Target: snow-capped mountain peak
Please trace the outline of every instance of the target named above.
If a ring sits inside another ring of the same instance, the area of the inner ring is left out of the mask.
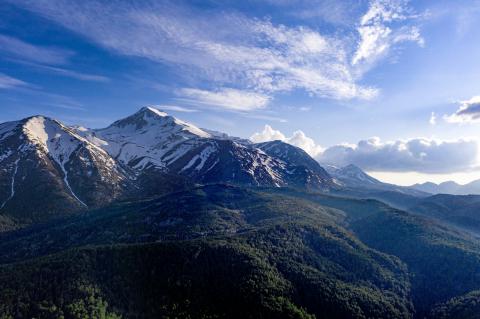
[[[30,214],[43,209],[47,212],[53,213],[57,209],[64,210],[65,213],[111,201],[122,193],[124,188],[129,187],[129,180],[126,172],[106,151],[90,142],[78,134],[76,130],[65,125],[56,120],[43,116],[34,116],[15,122],[11,122],[0,125],[0,210],[7,210],[18,211],[24,214]],[[54,209],[47,207],[38,208],[37,205],[43,205],[43,199],[55,195],[59,205]],[[30,203],[26,204],[22,201],[21,194],[29,193]],[[27,218],[36,219],[36,215]]]
[[[336,179],[341,184],[346,185],[367,187],[375,186],[379,186],[383,185],[383,183],[367,174],[360,168],[355,165],[351,164],[344,167],[339,168],[331,165],[325,165],[324,167],[330,175]]]
[[[142,107],[139,111],[130,116],[115,122],[107,128],[99,131],[105,132],[119,130],[131,132],[150,130],[156,130],[156,134],[159,135],[163,134],[180,133],[191,134],[200,137],[207,138],[212,136],[209,133],[201,129],[190,123],[185,122],[167,114],[167,113],[153,107]]]
[[[22,127],[23,132],[27,138],[31,143],[36,145],[58,161],[62,162],[68,160],[70,155],[80,144],[87,143],[87,141],[59,122],[49,118],[41,116],[35,116],[33,117],[27,118]]]
[[[132,115],[117,121],[106,128],[102,129],[86,131],[76,131],[91,142],[107,151],[110,155],[121,162],[137,170],[153,166],[157,168],[164,169],[171,163],[190,150],[191,145],[195,145],[197,140],[203,138],[212,138],[211,134],[199,128],[194,125],[178,119],[164,112],[153,107],[144,107]]]
[[[339,174],[347,178],[350,178],[367,183],[373,184],[377,184],[381,183],[381,182],[367,174],[360,168],[355,165],[351,164],[344,167],[339,170]]]
[[[140,110],[143,112],[145,112],[149,111],[157,115],[157,116],[164,117],[168,116],[168,114],[167,113],[160,110],[156,108],[152,107],[148,106],[150,107],[144,107]]]

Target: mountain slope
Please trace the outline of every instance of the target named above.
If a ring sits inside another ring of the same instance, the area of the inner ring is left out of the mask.
[[[272,142],[267,142],[255,144],[254,146],[260,149],[270,156],[277,158],[296,167],[293,167],[288,171],[290,176],[295,176],[299,179],[298,184],[301,185],[307,185],[311,188],[323,189],[334,187],[336,186],[330,175],[326,171],[323,167],[303,150],[299,148],[281,141],[270,141]]]
[[[428,194],[419,190],[410,189],[410,188],[382,182],[365,173],[362,169],[357,166],[350,164],[350,165],[340,168],[332,166],[327,166],[325,167],[328,173],[342,185],[349,188],[353,188],[358,190],[373,191],[390,191],[402,193],[414,196],[424,196]]]
[[[137,244],[146,242],[179,244],[200,241],[240,244],[243,251],[254,251],[256,256],[266,256],[265,262],[270,265],[294,288],[290,299],[295,305],[321,317],[321,313],[330,313],[329,318],[357,317],[396,318],[424,318],[437,305],[480,288],[480,245],[476,239],[434,221],[397,210],[375,200],[353,199],[323,195],[319,193],[286,188],[252,189],[222,185],[208,185],[144,201],[119,203],[111,207],[101,209],[87,215],[30,227],[0,236],[0,263],[10,263],[58,253],[77,247],[99,245]],[[151,266],[139,264],[138,268],[148,273]],[[15,270],[9,270],[5,276],[14,276]],[[378,293],[394,299],[384,300]],[[118,298],[113,296],[109,304]],[[409,305],[411,298],[414,308]],[[93,267],[103,268],[102,264]]]
[[[455,195],[439,194],[433,196],[421,199],[416,203],[414,205],[410,206],[408,210],[414,213],[439,220],[448,224],[453,225],[462,229],[471,231],[476,234],[480,234],[480,195]]]
[[[245,306],[254,318],[262,314],[267,318],[298,318],[313,314],[320,318],[410,318],[412,309],[408,296],[408,278],[405,267],[398,259],[369,249],[336,223],[344,217],[342,212],[291,197],[286,197],[243,188],[220,185],[210,185],[141,202],[126,203],[111,210],[104,209],[88,215],[55,223],[49,226],[37,226],[1,236],[0,248],[3,264],[28,258],[32,261],[0,266],[0,294],[5,297],[0,305],[8,313],[19,307],[27,317],[32,316],[42,302],[60,309],[82,297],[75,283],[97,288],[96,297],[108,302],[110,311],[130,317],[160,317],[176,310],[191,314],[205,313],[222,317],[245,317]],[[29,295],[32,285],[44,293]],[[86,245],[90,248],[66,252],[61,251]],[[107,244],[130,243],[136,245],[92,246]],[[138,245],[142,242],[156,242],[149,245]],[[41,270],[42,280],[37,276]]]
[[[91,207],[97,207],[110,201],[120,196],[130,187],[127,172],[112,159],[105,151],[89,142],[59,122],[42,116],[35,116],[21,121],[2,124],[0,128],[0,190],[0,212],[23,222],[45,220],[50,216],[67,212],[71,213]]]
[[[446,303],[453,298],[462,296],[472,291],[480,290],[480,244],[477,238],[434,220],[392,208],[380,202],[373,200],[355,200],[322,195],[314,192],[293,192],[283,189],[274,189],[274,193],[297,197],[309,200],[324,206],[342,210],[345,214],[345,221],[355,236],[368,246],[382,252],[396,256],[409,267],[411,288],[411,296],[415,309],[415,318],[437,318],[433,315],[429,317],[430,311],[440,304]]]
[[[333,177],[339,181],[342,185],[350,187],[355,187],[379,189],[382,189],[388,185],[374,178],[367,174],[357,166],[351,164],[341,168],[334,167],[329,165],[325,167],[328,173]]]
[[[394,207],[405,210],[417,203],[420,198],[428,197],[430,194],[425,192],[407,187],[400,186],[392,184],[384,183],[372,177],[355,165],[349,165],[343,168],[339,168],[332,166],[326,166],[326,169],[340,187],[336,188],[332,193],[339,195],[360,198],[369,198],[379,200]]]

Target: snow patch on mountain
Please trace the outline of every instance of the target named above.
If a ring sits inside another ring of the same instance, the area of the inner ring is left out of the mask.
[[[187,163],[188,164],[179,171],[182,172],[189,169],[190,168],[194,165],[195,165],[194,169],[198,171],[202,169],[207,160],[209,159],[210,155],[214,153],[217,149],[213,146],[208,146],[200,152],[201,153],[196,155]]]
[[[38,116],[29,119],[24,126],[24,132],[31,141],[38,143],[49,156],[58,164],[62,171],[64,176],[64,182],[71,194],[79,203],[86,207],[88,206],[75,194],[68,180],[68,172],[65,167],[69,160],[73,152],[79,149],[85,141],[80,137],[73,134],[73,132],[67,132],[65,127],[61,124],[53,120]]]
[[[15,180],[17,173],[18,169],[18,165],[19,159],[17,159],[14,164],[14,168],[11,181],[11,193],[9,197],[4,201],[0,207],[0,210],[4,208],[8,201],[12,199],[14,197],[15,193]]]

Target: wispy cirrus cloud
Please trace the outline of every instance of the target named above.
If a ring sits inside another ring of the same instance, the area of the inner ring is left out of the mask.
[[[30,85],[29,84],[21,80],[7,75],[2,73],[0,73],[0,89],[10,89],[20,87],[27,87]]]
[[[48,72],[75,79],[84,81],[103,82],[101,83],[109,82],[110,78],[101,75],[79,72],[68,69],[43,65],[37,65],[29,64],[35,67],[44,70]]]
[[[25,60],[44,64],[59,65],[67,64],[69,60],[74,54],[73,52],[65,49],[55,48],[33,45],[13,37],[0,34],[0,52],[9,56],[16,58],[21,58]]]
[[[161,3],[150,1],[144,2],[140,5],[125,1],[106,2],[98,1],[37,0],[39,1],[21,0],[11,2],[34,12],[82,35],[102,46],[121,54],[146,58],[156,62],[175,65],[181,74],[187,74],[204,85],[206,79],[211,91],[226,87],[235,87],[265,95],[300,89],[316,96],[337,99],[371,99],[378,93],[376,88],[359,84],[357,65],[384,51],[395,43],[409,39],[419,39],[419,34],[408,36],[406,31],[393,32],[382,24],[396,18],[396,14],[385,4],[382,9],[370,18],[362,18],[360,32],[362,39],[352,63],[351,48],[355,46],[350,36],[328,35],[304,26],[289,26],[273,23],[268,19],[250,18],[238,13],[212,11],[198,15],[193,9],[166,2]],[[366,32],[372,25],[376,30],[383,27],[383,31],[390,34],[372,39],[372,32]],[[371,8],[366,15],[372,15],[375,10]],[[216,103],[223,106],[230,103]]]
[[[362,84],[363,74],[386,55],[396,44],[406,41],[422,42],[418,28],[412,25],[402,26],[403,22],[412,20],[407,0],[372,0],[366,13],[359,16],[349,16],[357,12],[359,5],[352,11],[329,0],[316,14],[324,14],[334,8],[338,14],[338,20],[347,21],[346,14],[351,21],[359,22],[345,24],[348,32],[338,33],[320,31],[301,24],[287,25],[272,22],[268,17],[253,18],[234,11],[205,11],[176,2],[162,1],[145,1],[138,3],[123,1],[106,2],[97,0],[86,1],[58,0],[7,0],[13,4],[33,12],[79,34],[100,46],[121,55],[145,58],[151,61],[167,65],[178,75],[187,79],[192,90],[184,90],[186,100],[194,98],[200,103],[230,109],[252,111],[265,107],[275,94],[300,90],[312,96],[340,100],[376,98],[379,90],[374,86]],[[247,105],[241,106],[231,102],[243,100]],[[298,17],[305,16],[308,12],[295,11]],[[356,32],[358,36],[351,36]]]
[[[448,123],[457,123],[461,124],[466,123],[480,123],[480,96],[475,96],[470,99],[465,101],[461,101],[459,109],[454,113],[450,115],[444,115],[444,120]]]
[[[65,68],[66,65],[71,64],[70,59],[76,54],[72,51],[58,48],[34,45],[13,37],[2,35],[0,33],[0,55],[16,63],[20,63],[38,69],[59,75],[85,81],[104,82],[108,82],[109,78],[99,75],[80,72]]]
[[[241,90],[226,88],[214,91],[203,90],[191,88],[185,88],[178,91],[177,94],[185,98],[182,99],[188,102],[201,104],[209,106],[218,107],[238,111],[250,111],[263,108],[268,104],[270,97],[264,94]]]
[[[415,19],[415,15],[408,11],[408,0],[373,0],[370,4],[368,11],[361,17],[357,30],[360,40],[352,60],[353,65],[365,64],[367,68],[388,54],[390,50],[395,44],[408,41],[415,42],[422,46],[424,45],[424,41],[417,26],[411,25],[402,25],[398,26],[398,22],[404,22],[410,20]]]
[[[181,106],[173,105],[152,105],[152,107],[154,107],[160,110],[165,111],[165,110],[169,111],[173,111],[185,113],[194,113],[199,111],[197,109],[193,109]]]

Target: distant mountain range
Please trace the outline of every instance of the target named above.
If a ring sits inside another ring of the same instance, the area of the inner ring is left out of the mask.
[[[326,164],[324,167],[333,178],[342,185],[345,186],[358,189],[362,189],[384,191],[391,191],[409,194],[415,196],[424,196],[430,194],[470,195],[475,194],[480,194],[480,180],[476,180],[464,185],[461,185],[452,181],[448,181],[443,183],[437,184],[430,182],[408,186],[400,186],[393,184],[385,183],[378,180],[369,175],[360,168],[352,164],[340,168]]]
[[[395,192],[415,196],[426,196],[430,194],[424,191],[411,188],[382,182],[369,175],[356,165],[351,164],[340,168],[329,165],[325,165],[325,168],[330,175],[334,180],[334,182],[355,192],[365,193],[388,192]]]
[[[431,182],[427,182],[422,184],[414,184],[411,188],[426,192],[433,194],[444,194],[461,195],[480,194],[480,180],[476,180],[464,185],[461,185],[452,181],[442,182],[444,183],[436,184]]]

